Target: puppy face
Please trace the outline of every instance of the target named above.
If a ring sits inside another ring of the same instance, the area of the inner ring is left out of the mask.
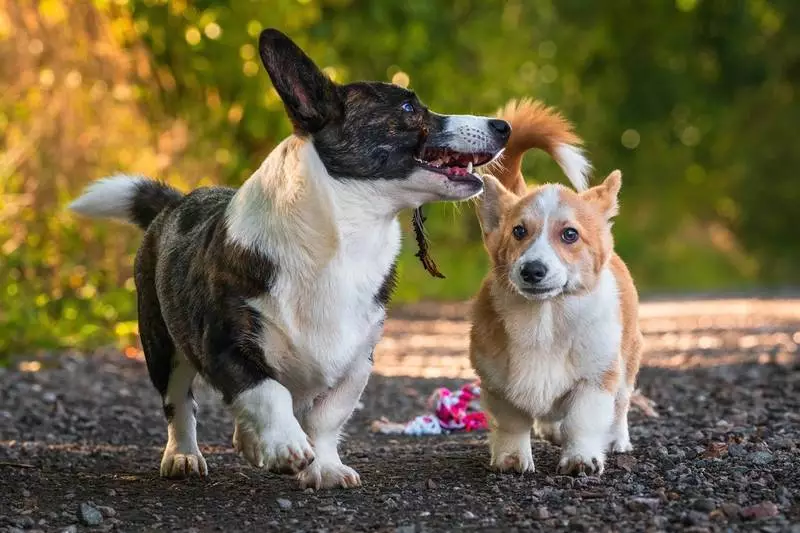
[[[310,137],[329,174],[340,181],[368,183],[396,197],[405,207],[438,200],[462,200],[479,193],[484,185],[473,169],[494,159],[506,145],[511,129],[506,121],[484,117],[439,115],[428,109],[412,91],[388,83],[366,82],[337,85],[327,78],[293,42],[276,30],[264,30],[259,41],[261,58],[285,107],[297,135]]]
[[[611,219],[618,210],[617,197],[621,184],[621,172],[615,171],[600,185],[580,194],[559,185],[547,184],[536,188],[524,196],[519,197],[508,191],[494,177],[486,176],[486,189],[479,206],[479,215],[484,233],[484,242],[492,260],[496,277],[514,291],[531,300],[542,300],[564,294],[575,294],[590,290],[596,285],[600,272],[610,257],[613,246],[611,231]]]

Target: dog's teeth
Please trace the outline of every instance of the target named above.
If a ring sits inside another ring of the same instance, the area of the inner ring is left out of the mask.
[[[469,162],[467,166],[467,171],[468,173],[472,173],[473,171],[473,163],[471,162]]]

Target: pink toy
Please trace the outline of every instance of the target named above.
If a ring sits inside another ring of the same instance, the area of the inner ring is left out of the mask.
[[[480,411],[479,401],[480,395],[480,385],[477,381],[466,385],[455,391],[444,388],[437,388],[428,400],[428,405],[434,414],[421,415],[404,424],[394,423],[384,419],[372,423],[372,431],[386,434],[427,435],[437,435],[444,432],[463,431],[474,431],[487,429],[487,420],[484,412]]]

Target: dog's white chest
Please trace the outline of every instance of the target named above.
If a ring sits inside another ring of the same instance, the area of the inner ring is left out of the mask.
[[[272,331],[264,336],[264,351],[268,362],[278,370],[279,378],[297,397],[312,396],[336,384],[353,365],[368,361],[374,346],[381,336],[385,310],[376,297],[398,253],[400,244],[400,231],[398,221],[387,221],[386,227],[344,228],[336,254],[327,265],[315,270],[313,275],[300,277],[295,271],[279,272],[271,292],[253,302]],[[276,342],[275,330],[280,331],[283,340]]]
[[[596,292],[590,295],[543,302],[527,312],[522,311],[509,314],[505,319],[511,343],[506,393],[513,402],[534,416],[545,416],[558,406],[558,401],[571,390],[578,380],[593,376],[600,375],[618,353],[621,336],[621,327],[616,299],[616,284],[610,275],[604,275]]]

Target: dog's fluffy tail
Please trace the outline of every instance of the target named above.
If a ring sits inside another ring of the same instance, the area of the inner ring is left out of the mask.
[[[582,141],[574,132],[571,124],[556,110],[532,99],[512,100],[498,112],[498,116],[511,124],[512,132],[506,149],[490,171],[506,188],[522,195],[526,189],[525,182],[521,172],[522,159],[526,151],[535,148],[545,151],[558,163],[571,183],[579,192],[588,189],[588,176],[591,166],[581,149]]]
[[[159,213],[165,208],[178,202],[184,196],[180,192],[164,183],[142,177],[137,177],[122,175],[117,175],[99,180],[89,185],[82,195],[71,203],[68,207],[73,211],[90,217],[107,218],[113,218],[135,224],[145,230]]]

